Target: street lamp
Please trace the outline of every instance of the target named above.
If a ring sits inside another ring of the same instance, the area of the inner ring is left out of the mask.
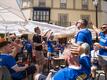
[[[96,17],[96,26],[98,29],[98,0],[91,0],[93,1],[93,6],[94,4],[96,11],[95,9]],[[98,41],[98,34],[96,34],[96,41]]]
[[[98,29],[98,0],[91,0],[93,1],[93,6],[94,4],[96,11],[95,9],[96,13],[96,26]]]

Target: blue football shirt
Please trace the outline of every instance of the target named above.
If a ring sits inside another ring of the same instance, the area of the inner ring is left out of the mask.
[[[49,52],[53,53],[54,51],[53,45],[52,41],[49,41],[48,39],[47,44],[48,52]]]
[[[102,32],[100,32],[99,35],[100,37],[99,44],[103,46],[107,46],[107,35],[106,35]],[[100,56],[101,55],[107,56],[107,50],[103,49],[100,49],[99,52]]]
[[[81,29],[77,34],[75,38],[77,44],[81,44],[85,42],[89,44],[91,48],[92,51],[92,42],[93,44],[92,39],[92,35],[90,31],[86,28],[85,29]]]
[[[13,69],[11,68],[16,65],[16,61],[15,60],[11,55],[7,54],[0,54],[0,66],[6,66],[9,70]]]
[[[83,54],[82,56],[81,54],[80,60],[81,68],[78,69],[67,67],[58,71],[52,78],[52,80],[78,80],[82,79],[83,80],[87,80],[89,78],[91,71],[91,64],[90,57],[87,55]]]
[[[87,74],[85,73],[85,69],[81,68],[79,69],[75,69],[67,67],[67,68],[62,69],[57,72],[52,78],[52,80],[79,80],[81,78],[84,80],[87,78]]]
[[[17,72],[12,69],[16,64],[16,61],[11,55],[7,54],[0,54],[0,66],[2,67],[3,66],[7,67],[11,74],[11,76],[13,79],[14,80],[19,79],[20,80],[24,78],[25,76],[25,72],[23,71]]]

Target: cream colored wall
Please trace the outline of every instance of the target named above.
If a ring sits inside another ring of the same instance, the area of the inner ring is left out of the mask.
[[[81,18],[81,15],[89,15],[90,17],[90,21],[94,23],[94,25],[96,20],[95,16],[95,12],[93,11],[88,12],[90,11],[83,11],[69,10],[64,10],[52,9],[51,12],[51,21],[58,21],[58,15],[59,13],[68,14],[68,18],[69,22],[74,22],[72,24],[77,21],[79,21],[77,20]],[[101,21],[102,16],[101,15],[100,17],[101,13],[97,14],[99,15],[98,20],[99,18],[99,25],[103,24],[102,23],[102,19]]]
[[[51,7],[51,0],[46,0],[46,7]],[[38,5],[39,1],[40,0],[33,0],[33,3],[36,8],[39,4]]]
[[[60,8],[60,0],[53,0],[53,8]],[[67,8],[73,8],[73,0],[67,0]]]
[[[52,6],[51,1],[52,0],[46,0],[46,7],[51,7]]]
[[[53,8],[60,8],[60,0],[53,0]],[[82,4],[81,0],[75,0],[76,5],[75,3],[76,9],[81,9],[81,2]],[[73,8],[73,0],[67,0],[67,8]],[[88,0],[89,4],[89,9],[93,10],[94,8],[92,1],[93,0]],[[46,7],[51,7],[52,4],[51,3],[52,0],[46,0]],[[40,0],[33,0],[33,4],[34,6],[38,6],[38,1]]]
[[[73,0],[67,0],[67,8],[73,8]]]
[[[76,9],[82,9],[82,0],[75,0],[76,5]],[[88,0],[88,9],[91,10],[95,10],[95,8],[93,4],[92,0]]]
[[[107,2],[105,1],[103,1],[102,4],[102,11],[103,11],[102,16],[103,20],[102,18],[103,21],[103,24],[107,24]]]
[[[36,7],[38,6],[38,0],[33,0],[33,6]]]
[[[68,14],[68,18],[69,22],[74,22],[78,20],[79,18],[80,20],[80,16],[83,15],[90,15],[90,21],[92,21],[95,25],[95,20],[96,22],[95,17],[95,10],[94,12],[95,8],[93,4],[92,0],[88,0],[89,6],[88,4],[89,11],[87,10],[81,10],[82,8],[81,4],[82,2],[81,1],[83,0],[75,0],[75,4],[76,2],[75,7],[76,10],[72,10],[73,8],[73,0],[67,0],[67,9],[60,9],[60,0],[46,0],[46,7],[51,7],[52,6],[51,2],[52,3],[51,1],[53,1],[53,8],[51,8],[51,18],[50,16],[52,22],[53,21],[58,21],[58,14],[61,13]],[[98,15],[98,19],[100,19],[98,21],[100,22],[98,22],[100,26],[103,22],[102,15],[101,11]],[[34,0],[34,4],[37,8],[38,5],[38,1],[40,0]]]
[[[89,10],[95,10],[95,8],[93,4],[92,0],[88,0],[88,4],[89,2],[88,6]]]
[[[75,4],[76,2],[75,7],[77,9],[81,9],[81,2],[82,4],[81,0],[75,0]]]
[[[60,0],[53,0],[53,8],[59,8],[60,7],[59,3],[60,5]]]
[[[28,9],[23,10],[23,12],[27,20],[31,19],[32,15],[32,9],[30,8]]]

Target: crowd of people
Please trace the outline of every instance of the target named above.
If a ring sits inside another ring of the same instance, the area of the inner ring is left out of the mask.
[[[28,80],[30,76],[30,80],[89,80],[87,79],[95,80],[96,76],[96,70],[100,68],[101,69],[105,71],[106,74],[107,72],[107,61],[105,58],[107,55],[107,24],[103,24],[101,27],[101,29],[96,28],[92,23],[92,27],[95,32],[96,32],[99,37],[98,38],[98,42],[93,42],[92,37],[92,35],[89,29],[88,28],[88,21],[84,19],[81,19],[77,21],[76,25],[75,25],[78,30],[74,35],[74,41],[70,40],[72,41],[69,43],[68,42],[64,43],[59,43],[58,41],[54,42],[53,39],[54,39],[53,32],[50,30],[43,34],[41,34],[41,31],[39,27],[35,27],[34,30],[35,33],[34,34],[32,38],[32,40],[30,40],[24,37],[25,36],[19,37],[9,38],[8,40],[1,38],[0,39],[0,80]],[[54,60],[57,58],[61,59],[60,58],[64,60],[65,66],[62,68],[60,64],[57,67],[54,63]],[[59,54],[61,53],[62,55]]]

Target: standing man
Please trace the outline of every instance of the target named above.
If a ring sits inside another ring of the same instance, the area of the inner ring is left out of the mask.
[[[91,32],[87,29],[88,23],[89,22],[85,19],[81,19],[76,23],[78,24],[76,24],[79,30],[79,31],[76,36],[75,38],[75,42],[80,45],[85,42],[89,44],[91,48],[92,51],[92,42],[93,44],[92,40],[92,36]]]
[[[33,40],[36,52],[37,51],[42,51],[42,39],[41,32],[39,27],[35,27],[37,28],[34,28],[34,31],[35,33],[32,40]]]
[[[104,69],[105,73],[107,73],[107,24],[103,24],[101,27],[101,29],[99,29],[93,25],[93,28],[95,31],[99,36],[99,44],[95,45],[100,48],[99,51],[99,56],[98,54],[99,58],[99,63],[103,69]],[[104,59],[104,57],[105,57],[105,58]],[[107,75],[107,74],[106,74],[106,75]]]
[[[41,32],[39,27],[35,27],[37,28],[34,28],[34,31],[35,33],[32,40],[33,40],[34,47],[35,49],[35,53],[34,51],[36,58],[35,56],[36,62],[37,66],[36,64],[37,68],[37,73],[41,73],[43,68],[43,66],[45,59],[43,53],[42,40]]]

